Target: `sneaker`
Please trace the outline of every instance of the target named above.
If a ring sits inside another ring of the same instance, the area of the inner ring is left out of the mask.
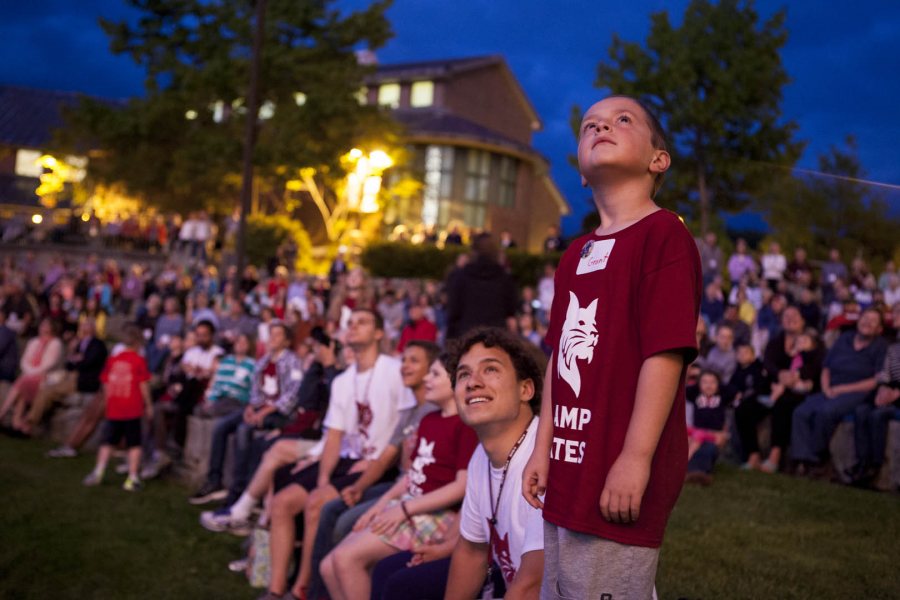
[[[200,522],[203,527],[212,532],[229,532],[235,535],[244,537],[250,534],[252,529],[250,522],[233,519],[229,508],[225,508],[214,511],[204,511],[200,516]]]
[[[189,498],[189,503],[195,505],[200,505],[215,501],[224,500],[228,493],[226,489],[219,484],[207,481],[196,493]]]
[[[228,567],[229,571],[236,573],[245,573],[248,567],[250,562],[248,558],[241,558],[229,562]]]
[[[762,464],[760,468],[761,471],[767,473],[774,473],[778,471],[778,465],[770,460],[765,460]]]
[[[96,486],[100,485],[102,483],[103,475],[95,471],[92,471],[83,479],[82,484],[89,487]]]
[[[129,492],[135,492],[143,490],[143,484],[141,480],[136,478],[128,477],[122,486],[122,489]]]
[[[160,454],[155,457],[155,459],[147,463],[142,469],[140,474],[141,480],[148,480],[157,478],[167,469],[172,465],[172,461],[167,454]]]
[[[46,454],[47,457],[52,458],[73,458],[77,456],[77,451],[73,448],[67,445],[63,445],[56,448],[49,450]]]

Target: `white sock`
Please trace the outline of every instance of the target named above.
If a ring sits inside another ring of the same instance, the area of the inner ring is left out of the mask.
[[[257,499],[253,497],[247,492],[245,491],[235,503],[230,507],[230,514],[234,519],[244,521],[248,519],[251,511],[257,504]]]

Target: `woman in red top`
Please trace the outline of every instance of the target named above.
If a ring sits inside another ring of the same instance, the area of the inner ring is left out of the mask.
[[[465,491],[467,467],[478,441],[474,430],[462,423],[457,413],[445,354],[434,361],[425,380],[425,399],[441,409],[424,416],[417,430],[417,440],[409,471],[366,512],[359,518],[352,533],[321,562],[320,570],[333,600],[369,598],[371,590],[371,569],[382,559],[403,551],[421,552],[426,545],[444,549],[444,555],[449,556],[455,543],[457,512]]]

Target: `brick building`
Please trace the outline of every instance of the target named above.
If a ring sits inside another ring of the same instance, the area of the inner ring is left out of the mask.
[[[386,210],[385,226],[429,224],[442,228],[453,222],[463,222],[468,228],[510,232],[520,247],[532,251],[540,251],[549,226],[557,224],[570,209],[549,174],[549,163],[532,147],[532,134],[542,127],[539,117],[503,58],[498,55],[463,59],[382,65],[367,79],[366,102],[390,108],[393,116],[405,127],[405,141],[410,151],[412,175],[424,183],[421,197]]]

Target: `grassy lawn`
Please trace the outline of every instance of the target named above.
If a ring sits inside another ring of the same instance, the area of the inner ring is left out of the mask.
[[[72,460],[45,460],[46,443],[0,438],[0,598],[104,598],[252,598],[256,595],[241,576],[227,572],[226,563],[239,556],[239,540],[229,535],[208,533],[196,522],[200,509],[186,504],[187,490],[171,482],[153,482],[140,494],[129,494],[118,488],[124,476],[109,474],[102,488],[85,489],[79,482],[94,464],[91,455]],[[658,585],[661,599],[728,599],[861,599],[900,598],[900,499],[895,495],[874,493],[784,477],[742,472],[722,467],[711,489],[686,488],[675,511],[661,557]]]

